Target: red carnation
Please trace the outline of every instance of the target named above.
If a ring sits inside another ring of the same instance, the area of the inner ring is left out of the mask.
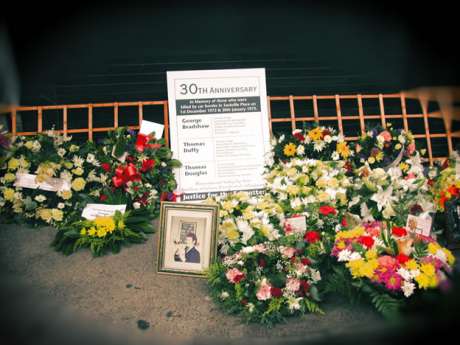
[[[316,231],[308,231],[305,233],[304,240],[307,241],[309,243],[314,243],[320,240],[320,234]]]
[[[147,160],[143,160],[142,163],[141,172],[146,172],[152,169],[155,165],[155,160],[151,159],[145,159]]]
[[[402,237],[407,235],[407,232],[405,228],[404,227],[400,227],[394,226],[392,229],[392,234],[399,237]]]
[[[348,226],[347,222],[346,217],[342,217],[341,221],[341,225],[346,228]]]
[[[273,297],[277,298],[282,296],[282,290],[279,288],[275,287],[271,287],[270,292]]]
[[[297,140],[302,141],[305,139],[303,135],[299,132],[296,133],[292,135],[297,139]]]
[[[103,202],[107,200],[108,198],[108,196],[104,194],[102,194],[99,196],[99,200]]]
[[[300,286],[302,291],[303,289],[304,293],[307,293],[310,287],[310,285],[307,281],[303,280],[300,280]]]
[[[402,254],[400,254],[396,256],[397,261],[401,264],[403,264],[410,260],[409,256]]]
[[[111,167],[109,163],[102,163],[101,166],[102,167],[104,171],[109,172],[111,169]]]
[[[337,212],[335,208],[331,206],[325,205],[324,205],[320,207],[319,212],[324,216],[326,216],[330,214],[336,215]]]
[[[367,248],[371,248],[373,246],[374,242],[373,238],[370,236],[361,236],[358,238],[358,242]]]
[[[451,185],[447,190],[452,196],[457,197],[459,194],[459,190],[455,185]]]
[[[311,260],[310,260],[307,258],[302,258],[301,261],[302,264],[306,266],[311,264]]]
[[[246,298],[242,298],[244,299],[241,299],[240,303],[243,305],[247,305],[248,304],[248,300]]]

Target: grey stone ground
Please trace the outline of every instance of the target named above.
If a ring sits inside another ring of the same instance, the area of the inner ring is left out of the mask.
[[[50,244],[56,230],[49,228],[34,229],[13,225],[0,225],[0,250],[3,270],[6,274],[2,285],[13,289],[17,278],[25,286],[24,295],[18,290],[13,294],[24,303],[35,303],[31,296],[35,296],[38,305],[45,303],[49,311],[38,312],[37,319],[61,322],[65,319],[71,323],[83,322],[86,326],[126,335],[146,340],[161,336],[184,340],[200,337],[217,337],[221,340],[231,341],[237,339],[252,337],[259,339],[269,338],[273,341],[291,338],[317,339],[327,335],[346,334],[357,328],[378,329],[385,326],[385,321],[368,306],[350,306],[342,300],[330,301],[322,305],[326,315],[308,315],[301,319],[294,319],[270,329],[262,326],[242,324],[240,317],[225,315],[208,297],[205,279],[159,275],[155,271],[158,234],[152,235],[146,243],[123,248],[119,254],[93,258],[88,250],[82,250],[68,257],[54,251]],[[136,323],[141,319],[150,323],[148,330],[140,330]]]

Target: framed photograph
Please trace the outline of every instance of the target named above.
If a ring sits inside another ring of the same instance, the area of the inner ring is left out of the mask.
[[[207,205],[192,203],[162,202],[160,212],[160,228],[158,252],[158,265],[157,269],[158,273],[183,275],[204,277],[205,271],[216,258],[217,244],[218,205]]]

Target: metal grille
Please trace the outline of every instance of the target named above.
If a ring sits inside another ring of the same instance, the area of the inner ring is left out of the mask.
[[[416,93],[401,93],[388,94],[327,95],[297,96],[268,96],[268,106],[271,131],[276,133],[289,131],[301,127],[306,123],[335,126],[349,141],[358,139],[357,134],[366,132],[366,128],[379,124],[384,125],[391,121],[394,127],[412,131],[419,147],[424,146],[427,150],[427,160],[431,166],[435,160],[444,159],[452,152],[456,138],[460,138],[460,131],[452,131],[451,123],[447,122],[439,102],[431,100]],[[67,134],[83,133],[87,135],[87,139],[94,140],[98,133],[103,134],[125,124],[126,117],[132,122],[127,126],[132,129],[139,129],[140,122],[144,119],[163,123],[165,127],[165,140],[169,145],[168,106],[167,100],[156,101],[80,104],[55,105],[51,106],[23,106],[12,108],[10,112],[11,131],[13,135],[32,135],[50,129],[53,125],[56,131]],[[76,124],[87,123],[86,128],[73,128],[70,124],[70,117],[78,116]],[[156,115],[145,118],[144,114],[147,108],[156,108]],[[52,112],[55,117],[50,121],[44,121],[45,112]],[[110,121],[109,125],[95,126],[101,120]],[[120,113],[130,108],[128,115]],[[105,114],[94,114],[103,109]],[[78,110],[76,115],[71,113]]]

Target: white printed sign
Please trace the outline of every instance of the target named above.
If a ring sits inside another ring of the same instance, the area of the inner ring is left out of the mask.
[[[21,173],[16,173],[16,179],[14,185],[16,187],[28,188],[35,189],[41,189],[41,190],[57,192],[71,189],[71,184],[66,180],[59,178],[49,178],[45,181],[37,184],[36,179],[37,175]]]
[[[286,223],[290,225],[293,231],[297,233],[300,232],[305,232],[306,230],[306,218],[305,216],[301,216],[299,217],[294,217],[288,218],[286,219]]]
[[[152,133],[153,132],[155,133],[155,137],[156,139],[160,139],[163,135],[164,125],[149,121],[143,120],[140,127],[139,133],[141,134],[148,135]]]
[[[82,213],[82,217],[87,219],[89,220],[93,220],[97,217],[103,217],[110,216],[114,215],[116,211],[121,211],[119,212],[124,213],[126,210],[126,204],[120,205],[95,204],[87,204]]]
[[[406,227],[412,232],[423,235],[424,236],[430,236],[432,224],[432,217],[428,215],[421,215],[419,216],[409,215],[407,219]]]
[[[170,129],[171,137],[171,147],[174,157],[182,162],[182,167],[175,172],[179,190],[183,191],[183,201],[203,200],[210,196],[223,195],[232,191],[247,191],[252,194],[259,194],[264,188],[263,174],[266,155],[270,150],[265,74],[265,69],[246,69],[167,72]]]

